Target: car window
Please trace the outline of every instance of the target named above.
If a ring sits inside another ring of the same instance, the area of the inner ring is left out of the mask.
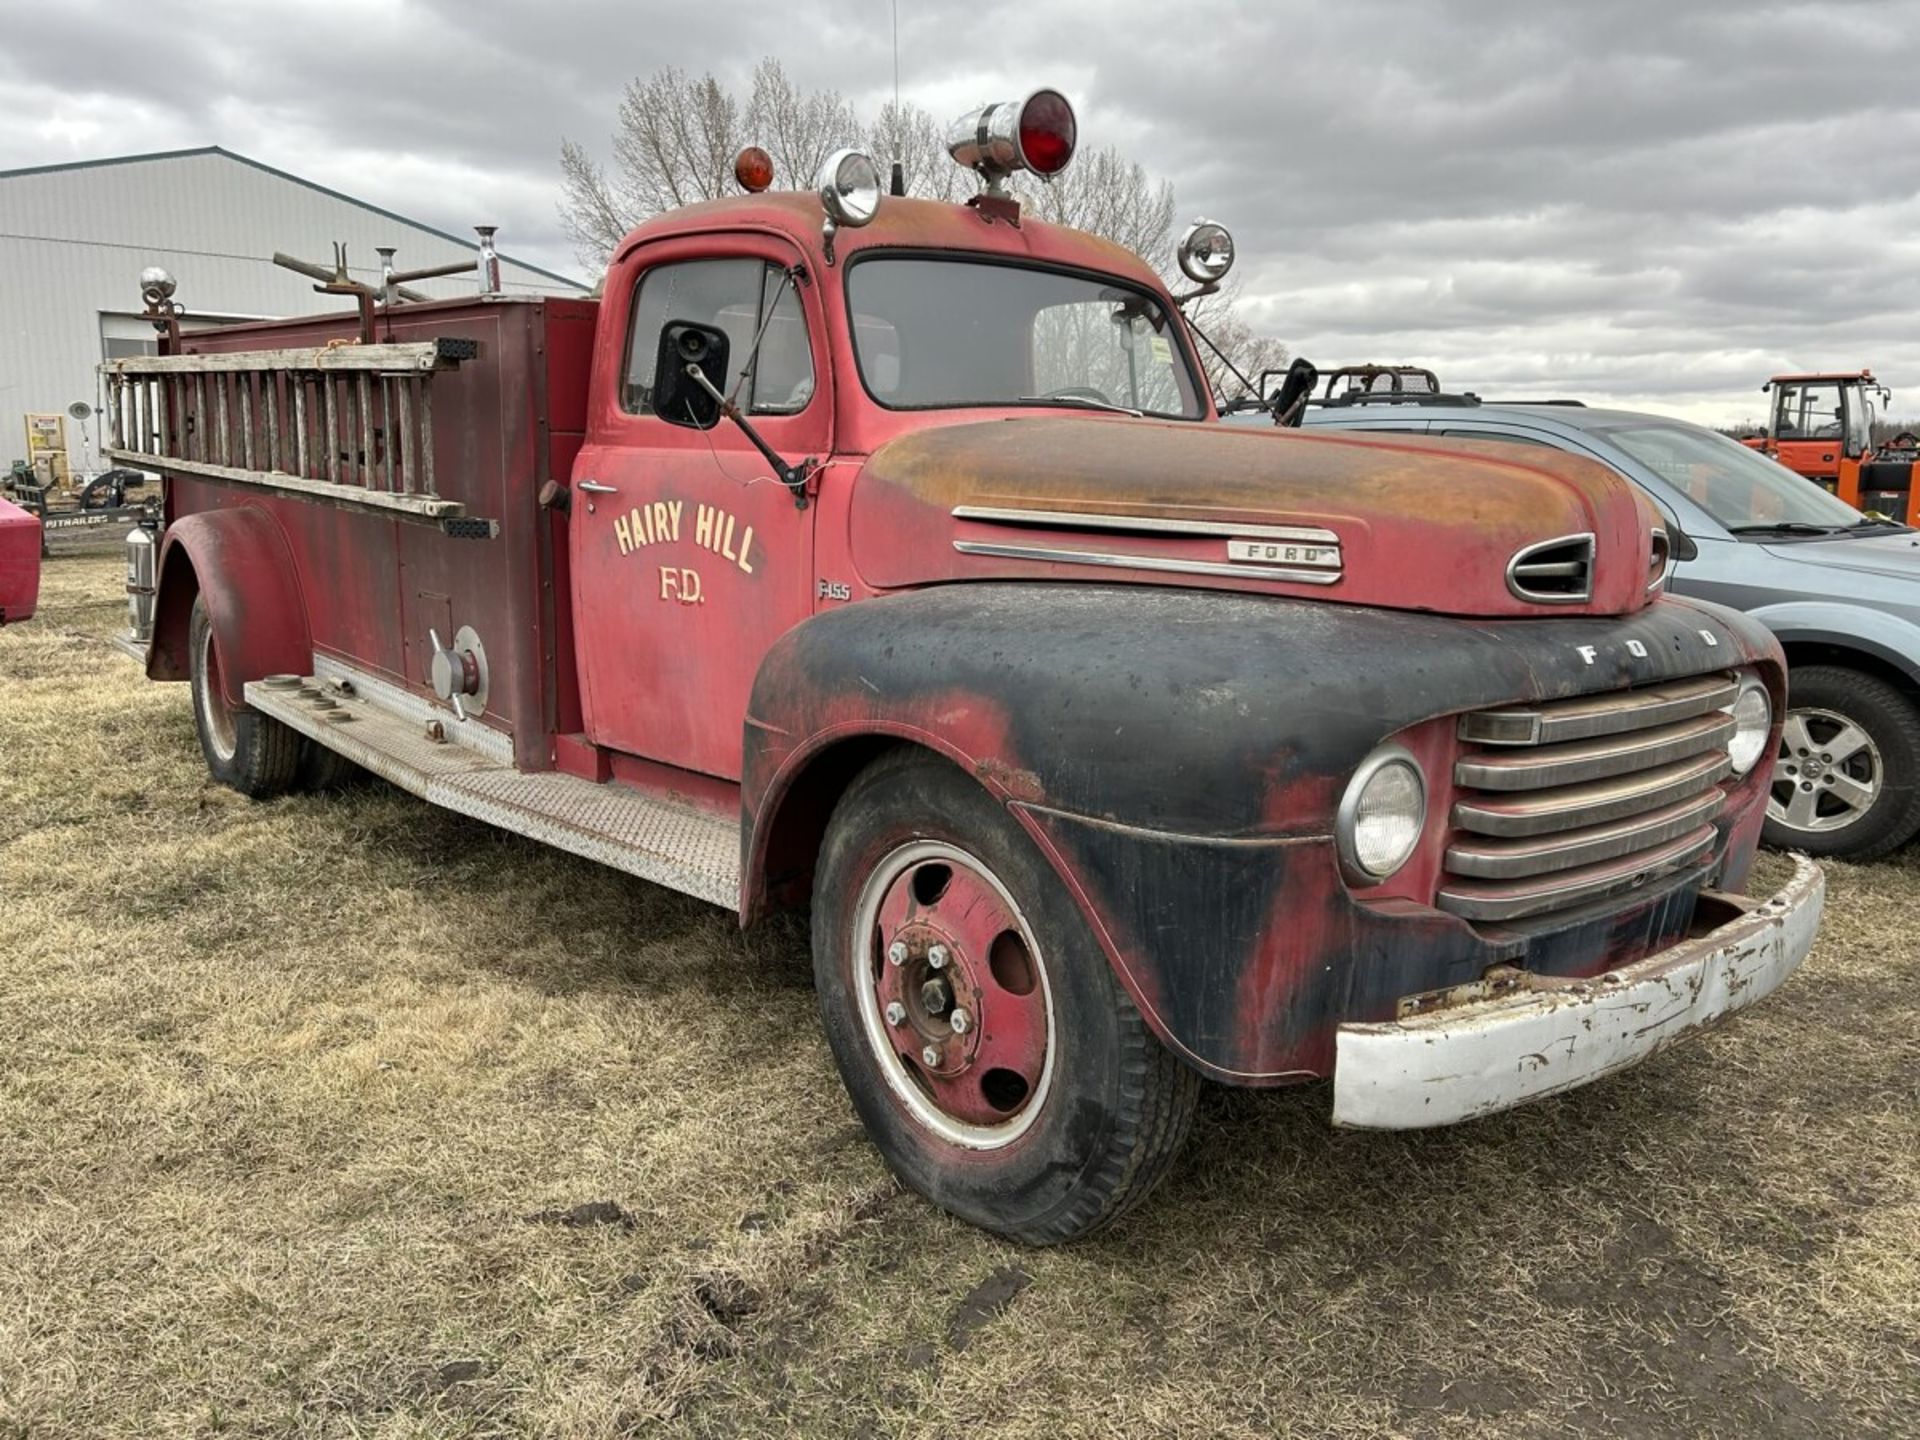
[[[1861,512],[1777,462],[1719,433],[1682,422],[1650,421],[1605,427],[1597,432],[1706,511],[1719,524],[1731,530],[1752,526],[1789,524],[1845,528],[1859,524]]]
[[[1475,429],[1447,429],[1436,432],[1443,437],[1495,441],[1559,450],[1564,448],[1550,441],[1533,436],[1509,432]]]
[[[659,333],[668,322],[691,321],[720,328],[729,339],[729,368],[735,376],[748,369],[737,394],[750,414],[791,415],[805,408],[815,389],[812,357],[797,289],[781,267],[755,258],[691,260],[652,267],[641,276],[633,308],[622,402],[632,414],[651,414]]]

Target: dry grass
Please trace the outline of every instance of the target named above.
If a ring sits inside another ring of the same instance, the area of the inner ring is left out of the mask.
[[[54,561],[39,618],[0,637],[0,1436],[876,1435],[1914,1435],[1920,1417],[1920,857],[1833,871],[1829,922],[1813,959],[1787,992],[1708,1039],[1581,1095],[1455,1131],[1396,1137],[1331,1132],[1323,1092],[1210,1095],[1186,1158],[1146,1211],[1097,1243],[1037,1254],[983,1237],[897,1190],[854,1122],[818,1033],[800,929],[740,934],[723,913],[433,811],[380,785],[256,806],[207,783],[182,687],[148,685],[104,641],[121,622],[114,556]]]

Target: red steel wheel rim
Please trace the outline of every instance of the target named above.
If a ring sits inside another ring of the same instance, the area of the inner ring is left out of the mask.
[[[1004,885],[976,858],[944,842],[921,841],[896,849],[868,876],[856,908],[855,984],[865,1033],[890,1087],[920,1122],[946,1140],[972,1148],[993,1148],[1018,1138],[1036,1119],[1050,1086],[1054,1035],[1051,997],[1044,962],[1026,920]]]

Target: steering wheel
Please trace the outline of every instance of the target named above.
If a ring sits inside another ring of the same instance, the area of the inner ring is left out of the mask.
[[[1068,385],[1054,388],[1044,392],[1042,398],[1071,398],[1076,397],[1090,399],[1109,405],[1115,403],[1103,392],[1098,388],[1090,385]]]

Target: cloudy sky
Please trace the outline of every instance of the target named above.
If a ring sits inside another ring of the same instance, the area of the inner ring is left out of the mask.
[[[1573,395],[1723,422],[1757,414],[1759,383],[1775,369],[1870,366],[1895,388],[1895,413],[1920,415],[1920,4],[1598,0],[1588,3],[1294,3],[1205,5],[899,0],[901,93],[943,117],[1047,82],[1076,99],[1084,144],[1117,144],[1176,187],[1182,210],[1223,220],[1236,232],[1252,322],[1322,364],[1411,359],[1485,395]],[[450,230],[494,219],[510,254],[580,275],[556,216],[558,144],[565,135],[604,153],[622,85],[669,63],[740,86],[763,54],[780,58],[795,81],[836,85],[866,114],[892,91],[889,0],[729,0],[725,3],[324,0],[318,4],[0,0],[0,169],[215,143]],[[1175,30],[1180,15],[1204,17],[1205,29]]]

